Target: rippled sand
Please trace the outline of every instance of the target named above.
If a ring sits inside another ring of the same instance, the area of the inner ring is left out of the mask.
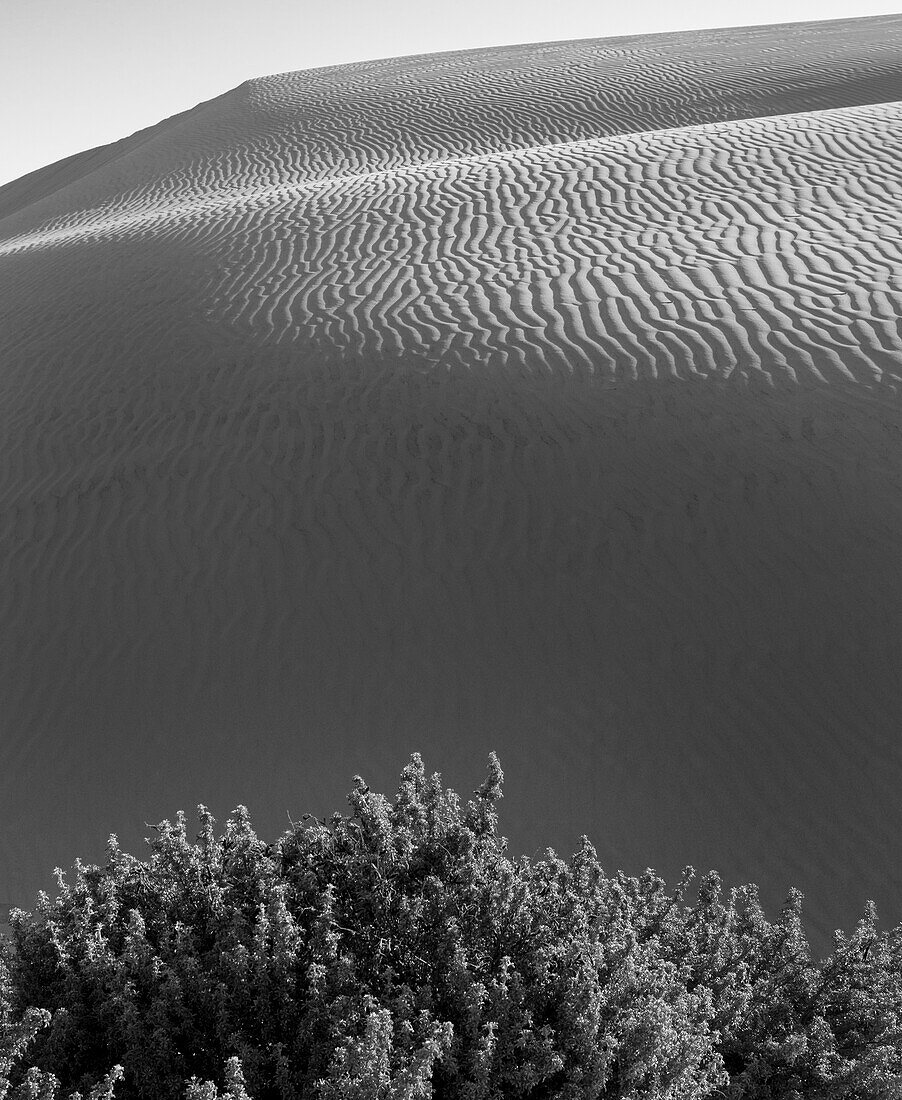
[[[338,809],[355,772],[389,792],[412,750],[464,793],[480,782],[488,751],[498,750],[509,781],[501,824],[517,854],[553,845],[567,856],[587,832],[610,869],[718,867],[729,881],[758,881],[770,905],[800,885],[818,947],[872,896],[888,921],[902,920],[902,801],[902,91],[902,16],[864,20],[515,47],[353,65],[259,79],[116,145],[80,154],[0,190],[0,897],[30,907],[54,864],[101,858],[108,831],[137,853],[149,823],[205,801],[220,818],[241,802],[270,838],[301,812]]]

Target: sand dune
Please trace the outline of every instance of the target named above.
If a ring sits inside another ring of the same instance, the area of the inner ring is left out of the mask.
[[[718,867],[731,881],[757,880],[773,906],[793,883],[807,892],[810,926],[819,946],[873,896],[888,920],[902,920],[898,783],[902,772],[902,199],[902,16],[864,20],[532,46],[391,60],[259,79],[119,144],[65,161],[0,189],[0,822],[0,895],[27,907],[55,864],[100,857],[107,831],[138,850],[142,825],[204,800],[220,817],[241,801],[269,835],[301,811],[335,809],[356,772],[389,789],[411,750],[465,792],[494,747],[509,777],[502,822],[516,852],[553,844],[566,855],[587,832],[610,867]]]

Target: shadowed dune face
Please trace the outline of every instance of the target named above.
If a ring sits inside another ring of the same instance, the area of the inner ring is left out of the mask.
[[[897,865],[902,707],[902,331],[900,160],[902,18],[512,48],[354,66],[261,79],[115,147],[62,163],[0,191],[0,766],[0,894],[28,907],[54,864],[99,857],[108,831],[139,851],[142,825],[204,801],[220,816],[244,802],[265,835],[303,812],[337,808],[355,772],[385,790],[415,749],[456,788],[469,791],[490,748],[499,751],[509,784],[501,823],[515,851],[574,850],[586,832],[612,869],[718,867],[729,881],[757,881],[771,906],[794,884],[808,893],[809,924],[819,948],[873,896],[887,920],[902,920],[902,873]]]

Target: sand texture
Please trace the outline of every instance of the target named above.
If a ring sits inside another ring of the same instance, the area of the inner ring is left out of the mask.
[[[508,779],[501,823],[515,853],[573,852],[586,832],[609,870],[718,868],[729,882],[757,881],[772,910],[794,884],[806,893],[810,929],[819,948],[873,897],[886,921],[902,921],[902,153],[902,16],[824,23],[514,47],[375,62],[261,78],[115,145],[75,156],[0,189],[0,900],[27,906],[76,855],[99,860],[109,831],[140,855],[144,826],[204,801],[220,819],[241,802],[270,839],[302,813],[339,809],[355,772],[389,792],[413,750],[464,795],[481,780],[488,751],[497,749]]]

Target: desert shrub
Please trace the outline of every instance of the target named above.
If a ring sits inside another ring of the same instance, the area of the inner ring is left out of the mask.
[[[58,1095],[127,1100],[538,1100],[542,1098],[652,1100],[809,1098],[902,1099],[902,928],[880,933],[872,905],[851,935],[838,934],[830,958],[814,963],[801,924],[801,896],[793,891],[777,920],[767,921],[753,885],[726,890],[714,872],[702,878],[692,903],[685,896],[695,872],[687,867],[673,891],[651,870],[638,877],[605,874],[587,837],[567,862],[549,848],[538,862],[509,859],[495,813],[504,777],[493,753],[486,779],[466,805],[413,755],[392,803],[356,778],[348,815],[319,820],[307,815],[271,845],[257,838],[245,807],[236,808],[219,837],[207,808],[198,806],[200,831],[189,841],[184,813],[155,827],[145,862],[123,852],[111,836],[104,867],[75,864],[71,882],[58,870],[59,896],[39,895],[35,913],[13,912],[11,937],[0,953],[0,1100],[49,1100]]]

